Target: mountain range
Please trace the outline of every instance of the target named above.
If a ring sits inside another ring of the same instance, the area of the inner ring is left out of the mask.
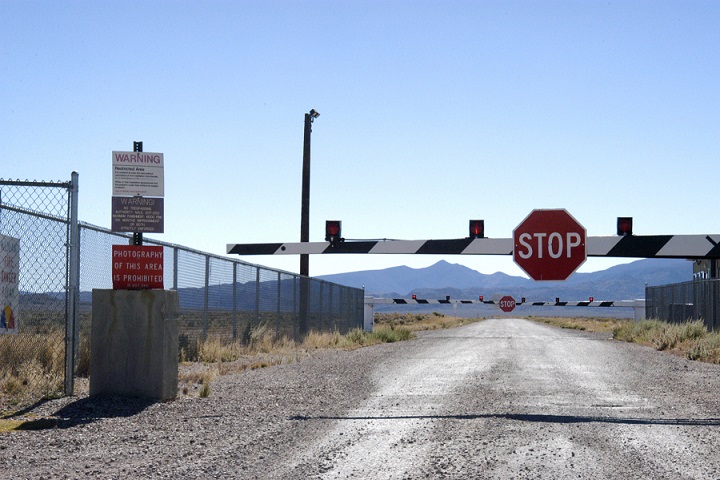
[[[643,259],[591,273],[574,273],[566,281],[545,281],[539,282],[519,276],[513,276],[500,272],[484,274],[462,265],[440,261],[428,267],[416,269],[405,266],[401,266],[384,269],[352,272],[320,276],[322,280],[359,288],[364,287],[366,296],[406,298],[414,294],[421,298],[444,298],[447,294],[456,299],[473,299],[482,294],[486,300],[508,294],[516,298],[524,297],[529,301],[546,301],[560,297],[565,300],[584,300],[591,296],[598,300],[619,300],[645,298],[645,286],[664,285],[692,280],[692,262],[678,259]]]

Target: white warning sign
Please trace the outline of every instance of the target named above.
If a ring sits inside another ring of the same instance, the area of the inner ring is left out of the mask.
[[[140,152],[126,152],[112,151],[112,166],[113,196],[137,196],[164,197],[164,157],[162,153]]]
[[[10,334],[17,333],[19,296],[19,272],[20,250],[20,243],[19,239],[7,236],[0,235],[0,306],[2,309],[0,312],[0,334]]]

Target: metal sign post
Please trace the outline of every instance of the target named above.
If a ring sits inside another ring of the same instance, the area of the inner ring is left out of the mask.
[[[132,244],[135,245],[142,245],[143,241],[143,236],[142,232],[133,231]],[[133,141],[133,152],[143,152],[143,142]]]

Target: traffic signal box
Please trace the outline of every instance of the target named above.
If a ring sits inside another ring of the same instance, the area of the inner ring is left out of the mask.
[[[327,220],[325,227],[325,240],[331,243],[332,248],[344,240],[341,236],[341,221],[337,220]]]

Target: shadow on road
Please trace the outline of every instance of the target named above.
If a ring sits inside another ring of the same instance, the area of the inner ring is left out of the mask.
[[[68,428],[91,423],[100,419],[132,416],[139,413],[158,401],[137,398],[117,397],[106,397],[100,396],[83,398],[66,405],[53,414],[51,418],[43,418],[22,422],[15,430],[40,430],[54,428]],[[15,416],[23,413],[19,411]]]
[[[458,415],[409,415],[387,416],[347,416],[343,417],[337,416],[294,416],[289,418],[290,420],[301,421],[324,420],[402,420],[425,419],[471,420],[484,419],[503,419],[527,422],[567,424],[574,423],[599,423],[641,425],[678,425],[701,426],[720,426],[720,418],[702,418],[698,419],[684,418],[630,418],[603,416],[550,415],[546,414],[462,414]]]

